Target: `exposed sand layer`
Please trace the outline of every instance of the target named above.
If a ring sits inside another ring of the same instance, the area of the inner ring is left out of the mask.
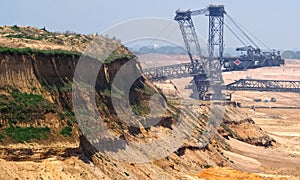
[[[275,139],[277,143],[274,147],[268,149],[251,145],[232,139],[228,141],[234,152],[224,151],[225,155],[231,159],[234,163],[231,167],[249,172],[263,172],[272,174],[293,175],[291,176],[287,176],[288,179],[299,179],[300,177],[300,109],[248,109],[240,108],[248,117],[253,119],[256,124],[260,126],[263,130],[267,131],[270,136]],[[270,67],[255,69],[244,71],[229,72],[223,73],[224,82],[227,84],[243,78],[278,80],[300,80],[300,61],[294,60],[286,60],[286,65],[279,67]],[[270,107],[275,106],[287,106],[300,107],[300,94],[296,93],[262,92],[237,91],[232,93],[233,101],[241,102],[243,106],[266,106]],[[155,59],[149,60],[145,55],[144,57],[146,62],[154,64],[158,60],[162,61],[164,65],[178,63],[189,62],[188,57],[181,56],[176,58],[169,56],[161,56],[160,60],[158,54]],[[184,97],[188,97],[192,91],[184,87],[188,85],[192,78],[173,79],[172,81]],[[253,101],[253,100],[258,98],[263,101],[258,103]],[[277,102],[270,102],[270,98],[276,98]],[[265,104],[264,100],[268,100],[269,102]]]

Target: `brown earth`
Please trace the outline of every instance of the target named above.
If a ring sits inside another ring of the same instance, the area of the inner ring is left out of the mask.
[[[215,166],[230,163],[219,152],[225,145],[223,141],[216,141],[208,147],[202,148],[196,148],[197,139],[193,138],[181,147],[180,152],[172,153],[169,157],[163,158],[146,163],[133,163],[133,164],[121,162],[93,151],[96,150],[91,146],[77,129],[77,125],[72,122],[72,137],[65,137],[59,133],[67,123],[67,119],[59,119],[61,114],[72,108],[71,86],[68,84],[71,82],[75,67],[79,57],[75,55],[56,54],[52,55],[31,53],[33,54],[13,54],[4,52],[0,56],[1,69],[0,73],[1,81],[1,94],[4,98],[2,103],[6,103],[13,100],[13,92],[17,90],[24,95],[32,93],[39,95],[53,103],[56,108],[50,113],[46,113],[40,109],[44,116],[42,119],[25,120],[17,119],[14,123],[18,126],[27,127],[32,126],[37,127],[46,126],[50,128],[51,132],[48,136],[48,140],[33,140],[29,142],[18,143],[13,139],[7,136],[5,129],[10,126],[10,120],[3,116],[1,127],[1,134],[4,134],[1,144],[1,158],[3,159],[1,169],[1,177],[27,179],[25,178],[62,179],[67,177],[72,178],[71,174],[77,174],[76,178],[80,179],[83,172],[83,164],[87,165],[86,170],[88,179],[98,177],[117,179],[167,179],[184,176],[192,171],[197,172],[207,164],[211,164]],[[129,126],[121,123],[113,111],[110,95],[105,90],[109,89],[113,78],[123,64],[130,60],[124,57],[117,59],[110,63],[104,65],[100,72],[96,84],[97,93],[96,98],[100,114],[107,120],[106,124],[115,134],[125,138],[130,141],[146,142],[157,139],[167,134],[171,129],[176,128],[177,116],[178,107],[169,105],[160,123],[155,127],[148,129],[142,127],[131,130]],[[146,107],[147,99],[151,93],[158,93],[158,90],[146,79],[142,78],[136,81],[131,92],[133,102]],[[186,109],[182,108],[185,121],[197,117],[193,115]],[[102,172],[95,175],[88,167],[91,162],[98,170]],[[78,168],[69,167],[73,162],[78,163],[80,157],[83,161]],[[6,115],[15,114],[10,109],[5,109],[1,115]],[[128,72],[139,72],[138,66],[134,65]],[[120,51],[129,53],[124,46]],[[145,109],[139,109],[140,113],[144,113]],[[98,66],[90,66],[91,70]],[[15,98],[14,103],[20,103]],[[59,174],[65,169],[66,173]],[[191,157],[198,157],[195,161]],[[36,172],[31,172],[33,168]],[[46,171],[49,167],[50,171]]]
[[[234,179],[253,180],[261,180],[270,179],[286,180],[291,178],[292,177],[284,176],[278,177],[280,176],[275,177],[271,175],[266,175],[253,174],[239,171],[229,168],[211,168],[202,171],[196,176],[200,178],[200,179],[215,180],[230,180]]]
[[[229,137],[228,144],[232,147],[231,151],[224,151],[225,155],[235,162],[231,167],[244,171],[251,172],[263,172],[273,174],[277,174],[287,175],[287,179],[295,179],[299,178],[300,158],[299,154],[300,150],[299,147],[300,143],[299,135],[300,129],[299,114],[299,110],[295,109],[248,109],[236,108],[233,110],[244,115],[248,122],[257,124],[258,126],[249,127],[247,124],[231,122],[228,125],[231,129],[236,131],[245,138],[235,138],[246,142],[248,137],[254,137],[260,134],[259,131],[266,131],[269,137],[274,140],[269,141],[274,146],[267,149],[251,145],[235,140]],[[223,77],[226,84],[242,78],[266,79],[289,80],[300,80],[299,71],[300,63],[296,60],[286,60],[286,65],[281,67],[272,67],[256,69],[246,71],[228,72],[224,73]],[[291,106],[298,107],[300,95],[296,93],[259,92],[236,91],[232,93],[233,101],[239,102],[245,106]],[[184,88],[193,78],[183,78],[170,81],[174,84],[184,97],[188,98],[192,90]],[[175,58],[172,55],[168,56],[162,55],[160,61],[164,61],[164,65],[177,63],[188,62],[188,57],[182,56]],[[263,102],[257,103],[252,100],[259,98],[269,100],[273,97],[278,101],[265,103]],[[142,57],[146,64],[155,64],[155,62],[143,55]],[[235,117],[236,113],[233,112],[228,114]],[[235,124],[242,125],[235,128]],[[156,59],[159,59],[159,55],[156,55]],[[160,88],[161,83],[157,83]],[[250,144],[256,144],[249,141]],[[224,130],[221,127],[221,132]]]
[[[87,44],[93,39],[94,39],[96,35],[86,35],[78,34],[70,32],[60,33],[50,32],[45,29],[39,29],[34,27],[26,26],[2,26],[0,29],[0,46],[2,47],[23,48],[27,48],[47,50],[51,50],[56,49],[74,51],[81,52],[85,49]]]
[[[96,151],[78,130],[72,137],[64,137],[59,134],[59,129],[67,123],[58,121],[58,113],[72,107],[70,89],[64,86],[71,81],[77,57],[63,56],[54,56],[48,57],[37,55],[13,55],[1,54],[0,63],[2,68],[0,72],[1,86],[12,86],[25,93],[32,93],[39,94],[53,102],[59,107],[56,115],[43,119],[36,120],[36,123],[17,122],[23,126],[45,124],[58,129],[50,135],[51,143],[44,140],[44,144],[38,141],[23,143],[17,143],[8,138],[3,141],[1,152],[0,179],[7,179],[99,179],[199,179],[238,178],[242,179],[261,178],[281,178],[284,174],[288,178],[299,178],[299,151],[297,147],[299,140],[295,135],[296,130],[287,138],[281,133],[275,134],[282,126],[270,126],[267,122],[272,123],[274,119],[278,119],[278,115],[268,121],[259,121],[258,117],[263,114],[265,118],[271,116],[268,111],[259,112],[246,109],[241,109],[231,106],[226,108],[227,112],[223,123],[214,137],[206,147],[199,147],[197,142],[208,119],[209,105],[204,104],[200,107],[188,107],[199,109],[200,117],[190,113],[190,109],[178,103],[179,95],[178,90],[182,96],[188,96],[190,90],[185,90],[184,86],[188,84],[188,78],[173,81],[165,86],[163,82],[157,86],[168,96],[175,101],[169,101],[168,108],[169,112],[164,115],[163,122],[156,127],[148,129],[141,127],[130,132],[130,127],[122,125],[112,110],[112,105],[109,100],[109,96],[104,90],[109,87],[114,76],[119,69],[128,59],[117,59],[112,63],[106,65],[99,75],[97,100],[100,114],[109,119],[106,125],[116,134],[137,142],[149,141],[167,134],[172,128],[176,128],[176,110],[183,110],[184,120],[194,119],[198,121],[195,131],[178,150],[166,157],[144,163],[131,163],[119,161]],[[65,43],[66,48],[62,48],[44,40],[30,40],[22,38],[7,38],[9,34],[32,36],[39,38],[36,34],[42,34],[41,30],[23,27],[19,28],[3,27],[6,33],[2,33],[3,45],[11,47],[33,47],[43,49],[63,49],[81,51],[84,46],[71,49],[67,43],[72,43],[72,38],[68,39],[66,35],[58,35]],[[135,86],[144,88],[134,89],[133,94],[143,106],[147,104],[147,99],[152,92],[159,92],[148,79],[140,78]],[[58,86],[58,91],[51,91],[44,86],[41,80],[45,80],[49,86],[54,84]],[[229,166],[243,171],[262,174],[256,175],[225,168],[211,168],[205,169],[211,166],[216,167]],[[181,57],[169,56],[169,62],[184,62],[187,58]],[[297,123],[298,116],[292,117],[288,112],[284,118],[295,118],[287,128],[291,128],[293,122]],[[0,93],[9,95],[10,91],[4,88]],[[121,53],[131,53],[123,46]],[[263,126],[261,130],[257,125],[256,121]],[[3,120],[4,127],[9,125]],[[85,36],[78,36],[80,41]],[[138,70],[136,66],[131,71]],[[107,38],[102,40],[109,43]],[[155,60],[160,60],[158,55]],[[110,42],[116,43],[116,39]],[[54,118],[53,122],[48,121]],[[46,39],[49,37],[41,36]]]

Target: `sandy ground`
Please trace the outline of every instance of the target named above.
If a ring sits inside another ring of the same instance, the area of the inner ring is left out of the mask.
[[[234,162],[233,167],[240,170],[257,173],[267,173],[281,175],[289,179],[300,179],[300,109],[267,109],[247,109],[241,108],[240,110],[245,112],[251,118],[277,142],[275,146],[271,148],[258,147],[251,145],[232,139],[231,138],[228,142],[234,150],[232,152],[226,151],[223,153],[227,156]],[[225,84],[227,84],[243,78],[264,79],[289,80],[300,80],[300,61],[291,60],[287,60],[285,66],[277,67],[270,67],[243,71],[229,72],[223,73],[223,77]],[[241,102],[243,106],[287,106],[300,107],[300,94],[294,93],[260,92],[255,92],[237,91],[228,93],[232,93],[233,101]],[[150,65],[159,64],[163,64],[164,65],[188,62],[188,57],[182,56],[175,57],[173,56],[162,56],[156,55],[154,59],[149,60],[147,56],[143,57],[144,64]],[[185,88],[193,78],[183,78],[181,79],[172,80],[172,81],[184,97],[189,97],[191,90]],[[262,99],[262,101],[276,98],[277,102],[270,102],[266,103],[262,102],[257,103],[257,102],[252,101],[257,98]]]
[[[247,113],[263,130],[267,131],[270,136],[276,140],[277,144],[271,149],[267,149],[246,144],[232,139],[228,141],[234,150],[233,153],[227,151],[226,153],[230,158],[234,159],[237,165],[234,167],[242,169],[247,168],[247,166],[243,167],[245,163],[255,171],[255,169],[259,171],[262,170],[267,173],[293,175],[300,177],[300,109],[274,109],[270,108],[264,109],[257,109],[242,109]],[[242,103],[242,106],[265,106],[269,107],[276,106],[285,106],[300,107],[300,94],[294,93],[262,92],[257,92],[237,91],[233,93],[233,101],[237,101]],[[285,66],[279,67],[264,68],[238,72],[232,72],[224,73],[223,77],[226,83],[232,82],[241,78],[269,79],[284,80],[300,80],[300,65],[297,61],[287,60]],[[258,98],[262,100],[262,101],[276,98],[277,102],[254,102],[253,100]],[[238,158],[241,154],[243,158]]]
[[[51,179],[55,180],[72,179],[88,179],[86,180],[95,179],[102,179],[106,176],[100,171],[91,163],[86,163],[76,157],[72,157],[63,161],[52,158],[47,159],[41,162],[23,161],[21,162],[7,161],[0,159],[0,180],[17,179],[21,180],[26,179]]]
[[[240,110],[245,112],[250,117],[264,130],[268,132],[270,136],[274,138],[277,142],[275,146],[271,148],[258,147],[251,145],[232,139],[227,141],[232,148],[232,151],[224,151],[224,155],[234,162],[232,165],[233,168],[247,172],[256,173],[265,177],[271,177],[291,179],[300,179],[300,109],[251,109],[241,108]],[[0,179],[41,179],[41,177],[44,179],[95,179],[106,178],[106,176],[91,164],[84,162],[76,157],[73,157],[63,161],[55,159],[47,159],[41,162],[9,162],[4,160],[0,160]],[[300,95],[293,93],[246,92],[233,92],[233,100],[241,102],[243,105],[288,106],[300,106]],[[224,74],[224,79],[226,83],[242,78],[248,77],[264,79],[270,78],[283,79],[289,79],[300,80],[300,64],[291,61],[285,67],[279,67],[265,68],[262,70],[254,70],[228,73]],[[176,85],[183,96],[188,97],[191,90],[183,88],[190,83],[191,78],[184,78],[171,81]],[[224,178],[231,179],[244,179],[243,177],[225,177],[233,170],[227,169],[213,169],[210,171],[203,171],[201,175],[209,174],[224,173]],[[167,61],[162,64],[187,62],[188,58],[183,56],[179,57],[167,56]],[[274,96],[277,100],[277,103],[257,103],[252,100],[258,97],[262,99],[269,99]],[[161,60],[158,55],[155,60]],[[154,65],[155,61],[149,63]],[[198,179],[203,179],[200,175]],[[193,176],[191,179],[195,179]]]
[[[276,169],[287,169],[293,172],[293,176],[294,175],[300,176],[299,167],[300,169],[300,159],[299,155],[292,155],[288,153],[288,149],[282,150],[277,148],[273,149],[268,149],[263,147],[259,147],[247,144],[231,138],[228,142],[232,148],[233,152],[227,152],[223,153],[235,162],[233,166],[237,169],[250,172],[255,172],[257,173],[263,170]]]
[[[260,169],[268,173],[294,175],[300,178],[300,109],[254,109],[256,110],[248,109],[243,109],[255,122],[257,124],[264,130],[267,131],[270,136],[275,139],[277,143],[274,147],[270,149],[266,149],[249,145],[235,140],[228,141],[234,151],[233,157],[230,153],[227,153],[228,157],[234,158],[238,155],[242,155],[246,158],[251,158],[258,161],[262,165],[259,167],[258,165],[253,167],[253,163],[251,167],[255,170],[256,167],[259,173]],[[294,99],[298,99],[299,95],[293,95],[289,98],[289,102],[287,98],[283,103],[278,102],[278,104],[274,103],[274,106],[279,105],[298,105],[294,101]],[[243,167],[244,162],[250,162],[246,159],[241,158],[233,160],[237,164],[236,168],[240,168],[242,170],[247,170],[247,166]],[[246,102],[245,100],[244,104],[256,104],[253,102]],[[275,95],[270,93],[270,97]]]

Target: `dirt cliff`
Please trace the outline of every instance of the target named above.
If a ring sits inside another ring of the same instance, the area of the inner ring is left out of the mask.
[[[16,49],[10,49],[10,51],[2,52],[0,56],[1,102],[1,158],[10,161],[42,161],[48,158],[55,157],[58,159],[67,159],[73,156],[84,155],[98,167],[105,175],[104,177],[117,178],[163,178],[179,177],[191,171],[190,164],[194,164],[192,160],[184,156],[189,153],[201,156],[206,153],[208,157],[198,158],[194,171],[197,172],[202,167],[208,164],[221,165],[229,161],[220,155],[214,148],[210,149],[209,147],[203,149],[187,146],[174,153],[169,157],[144,164],[132,164],[122,163],[98,153],[82,135],[75,121],[72,111],[72,98],[71,85],[74,71],[79,58],[78,54],[48,54],[36,52],[25,53],[21,52],[13,53],[11,51]],[[141,141],[139,137],[143,136],[142,141],[151,138],[159,138],[154,133],[166,134],[177,121],[176,117],[177,107],[169,106],[168,111],[163,117],[161,121],[155,128],[147,129],[141,127],[135,128],[122,124],[113,110],[109,92],[110,88],[114,76],[118,70],[130,59],[125,56],[123,58],[119,58],[108,64],[104,64],[98,75],[96,86],[97,91],[96,97],[100,114],[108,118],[107,127],[113,127],[113,131],[117,134],[133,141]],[[131,94],[132,105],[138,107],[135,112],[142,114],[147,112],[147,101],[152,93],[159,93],[152,83],[143,77],[134,82]],[[71,127],[70,135],[62,133],[65,127]],[[128,55],[133,55],[128,51]],[[158,173],[152,173],[153,170]],[[125,47],[121,47],[125,51]]]
[[[11,48],[2,48],[0,55],[0,141],[0,156],[2,163],[14,169],[15,173],[11,174],[9,170],[3,166],[0,167],[3,171],[2,178],[4,173],[11,178],[40,178],[61,179],[66,178],[91,179],[107,178],[114,179],[171,179],[188,177],[198,173],[203,169],[213,166],[230,166],[235,163],[222,152],[230,150],[230,146],[226,143],[226,138],[230,137],[238,139],[248,143],[263,146],[271,146],[274,141],[268,136],[247,117],[231,106],[227,110],[224,121],[215,136],[206,147],[197,147],[197,142],[205,124],[208,120],[205,112],[200,116],[190,115],[189,110],[179,105],[167,102],[167,110],[158,125],[152,128],[134,127],[123,123],[117,116],[112,104],[110,90],[114,77],[121,67],[132,58],[138,65],[138,59],[122,45],[117,52],[118,56],[114,56],[113,60],[103,65],[99,71],[95,87],[97,108],[102,117],[106,117],[106,125],[115,134],[129,141],[138,142],[145,142],[160,138],[160,136],[168,134],[178,122],[178,113],[182,113],[185,119],[197,118],[196,128],[191,137],[179,148],[168,156],[145,163],[129,163],[116,160],[97,151],[83,135],[79,128],[72,110],[72,83],[74,72],[80,56],[78,52],[55,50],[42,50]],[[165,94],[144,77],[142,76],[133,83],[130,93],[130,102],[135,114],[141,115],[149,114],[149,100],[154,93],[160,93],[165,98]],[[24,32],[10,37],[12,41],[23,34],[26,30],[13,28],[19,32]],[[179,94],[174,86],[168,88],[175,98]],[[37,171],[24,168],[26,163],[31,167],[37,167],[39,162],[43,168],[36,168]],[[141,73],[139,66],[131,66],[130,72]],[[118,41],[102,38],[108,43],[115,43]],[[56,163],[60,169],[55,169]]]

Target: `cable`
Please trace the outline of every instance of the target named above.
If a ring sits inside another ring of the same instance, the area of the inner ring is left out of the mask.
[[[229,19],[241,32],[257,49],[258,47],[258,46],[245,32],[238,24],[229,14],[226,14]]]
[[[240,27],[241,27],[249,34],[260,43],[262,44],[260,45],[263,45],[266,49],[271,50],[266,44],[259,39],[257,37],[244,27],[238,22],[236,20],[237,25],[238,23]]]
[[[169,27],[172,22],[171,20],[158,34],[156,37],[152,39],[152,41],[146,46],[150,46],[155,40],[157,40],[158,37]]]
[[[230,26],[225,23],[224,22],[225,25],[236,38],[245,46],[246,46],[246,45],[242,39],[241,41],[241,38],[233,31],[234,30],[230,28]]]
[[[168,36],[165,36],[165,39],[169,39],[167,38],[179,27],[172,27],[174,28],[170,31],[171,32],[166,35]],[[159,44],[157,45],[160,46],[161,46],[162,43],[166,41],[165,40],[161,40]],[[173,43],[173,42],[172,41],[172,43]]]
[[[244,45],[248,44],[247,45],[251,44],[251,43],[244,35],[240,30],[240,29],[237,28],[235,24],[231,21],[227,21],[226,23],[227,27],[229,27],[234,33],[235,35],[236,33],[236,37],[237,35],[239,40],[240,38],[241,42],[242,40]]]
[[[229,14],[226,14],[229,19],[230,21],[231,19],[231,21],[243,34],[256,48],[260,48],[259,47],[245,32],[235,21]]]
[[[244,35],[236,26],[237,25],[232,24],[234,23],[230,21],[226,21],[228,22],[226,23],[233,32],[234,30],[234,32],[239,39],[241,39],[242,42],[243,40],[243,44],[247,46],[251,45],[252,44],[251,41],[248,40]]]

